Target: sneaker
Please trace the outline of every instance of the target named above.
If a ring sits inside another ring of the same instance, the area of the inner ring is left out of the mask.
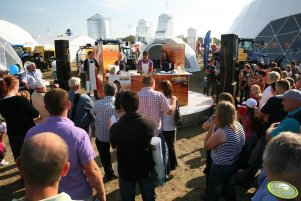
[[[3,159],[0,163],[0,164],[4,166],[9,165],[9,162],[8,162]]]

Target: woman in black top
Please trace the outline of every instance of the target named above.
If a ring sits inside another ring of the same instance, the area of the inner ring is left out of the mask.
[[[10,144],[13,154],[15,160],[19,156],[24,140],[25,136],[27,132],[31,127],[36,126],[33,119],[39,117],[39,113],[31,104],[28,100],[21,96],[17,96],[19,87],[19,81],[15,76],[9,75],[4,78],[4,79],[0,81],[0,114],[4,117],[7,124],[7,132]]]

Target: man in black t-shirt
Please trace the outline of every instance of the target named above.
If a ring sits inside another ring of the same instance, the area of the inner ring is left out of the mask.
[[[209,92],[211,96],[213,96],[215,92],[216,84],[216,66],[213,64],[215,64],[215,60],[216,59],[212,58],[209,60],[209,64],[205,67],[205,73],[207,77],[207,96],[209,96]]]
[[[270,97],[267,102],[261,109],[259,115],[258,113],[259,117],[265,116],[264,117],[264,121],[265,119],[263,126],[265,130],[264,131],[265,134],[265,131],[272,123],[279,122],[287,115],[287,112],[284,111],[282,103],[282,99],[280,98],[274,97]],[[276,95],[281,95],[285,93],[286,91],[290,89],[290,83],[286,80],[279,80],[281,81],[277,81],[275,91]]]

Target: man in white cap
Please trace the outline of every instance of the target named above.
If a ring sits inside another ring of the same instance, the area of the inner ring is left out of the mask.
[[[301,119],[301,92],[295,89],[293,89],[284,93],[283,95],[279,96],[279,97],[283,98],[282,105],[283,103],[284,110],[289,113],[288,114],[286,118],[279,123],[279,122],[274,123],[268,128],[266,132],[266,136],[267,140],[271,139],[273,137],[277,136],[279,133],[284,132],[288,132],[288,131],[296,133],[300,133]]]
[[[86,95],[79,92],[80,91],[81,79],[76,77],[73,77],[68,80],[68,85],[70,89],[69,94],[69,99],[71,103],[71,107],[68,111],[68,117],[74,122],[75,126],[79,127],[83,129],[88,133],[89,133],[89,125],[94,121],[94,117],[91,113],[91,111],[94,105],[90,97]]]
[[[35,81],[35,90],[32,94],[31,98],[32,100],[32,104],[35,109],[39,111],[40,117],[36,120],[36,124],[40,124],[44,122],[49,115],[49,112],[46,110],[44,102],[44,98],[46,91],[46,82],[43,80],[39,80]]]

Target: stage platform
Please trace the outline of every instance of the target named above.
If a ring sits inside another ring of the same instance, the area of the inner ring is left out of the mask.
[[[208,119],[212,112],[214,101],[212,98],[205,95],[201,93],[190,91],[188,93],[188,105],[184,106],[181,106],[180,109],[183,121],[183,126],[180,127],[188,127],[198,125]]]

